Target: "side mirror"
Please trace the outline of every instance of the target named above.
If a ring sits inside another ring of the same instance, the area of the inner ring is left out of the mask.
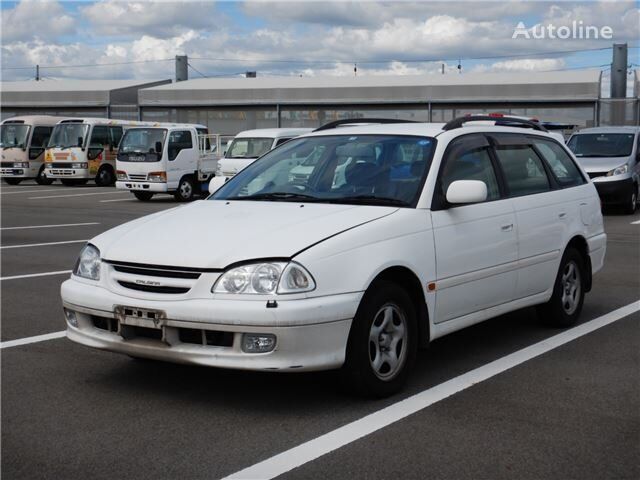
[[[155,153],[160,154],[162,153],[162,144],[160,141],[156,141],[158,142],[155,142]]]
[[[459,180],[451,183],[448,188],[446,194],[446,199],[448,203],[456,205],[459,204],[467,204],[484,202],[487,198],[487,187],[484,182],[476,180]]]
[[[221,176],[214,176],[209,183],[209,185],[208,190],[210,194],[214,193],[220,188],[228,181],[229,177]]]
[[[83,137],[79,136],[77,139],[77,146],[79,147],[83,147],[83,143],[84,143]]]

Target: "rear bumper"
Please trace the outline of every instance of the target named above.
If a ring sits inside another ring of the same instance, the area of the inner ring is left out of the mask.
[[[600,181],[594,180],[593,183],[603,204],[612,205],[628,204],[634,183],[632,178],[624,178],[626,179],[611,181]]]
[[[133,181],[126,180],[124,181],[116,181],[116,188],[126,190],[135,191],[139,191],[155,193],[165,193],[169,191],[167,183],[161,182],[155,182]]]

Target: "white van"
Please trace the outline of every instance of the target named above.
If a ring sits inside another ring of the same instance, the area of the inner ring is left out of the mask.
[[[270,129],[257,129],[240,132],[228,145],[223,157],[219,162],[216,174],[218,176],[231,177],[267,152],[275,148],[285,142],[295,137],[313,131],[309,128],[272,128]]]
[[[444,124],[400,123],[320,129],[295,139],[270,152],[225,183],[206,200],[134,220],[95,237],[83,248],[70,279],[63,283],[61,291],[69,339],[84,345],[139,357],[227,368],[288,372],[339,369],[347,385],[370,396],[384,396],[400,390],[420,347],[451,332],[515,310],[536,305],[542,321],[565,328],[578,320],[586,294],[592,287],[592,275],[603,267],[606,239],[597,191],[570,151],[537,123],[509,118],[509,126],[468,124],[465,117]],[[291,182],[289,174],[309,151],[319,154],[304,182]]]
[[[116,188],[131,191],[140,201],[148,201],[157,193],[173,194],[178,201],[190,201],[202,191],[206,190],[208,181],[216,172],[217,160],[211,146],[211,140],[216,141],[216,136],[208,134],[207,128],[203,125],[183,124],[157,124],[153,126],[129,128],[121,140],[116,163]]]

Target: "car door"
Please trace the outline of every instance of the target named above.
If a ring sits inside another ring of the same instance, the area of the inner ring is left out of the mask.
[[[190,130],[174,130],[169,133],[169,138],[167,144],[167,182],[169,188],[177,188],[179,182],[184,174],[191,173],[195,170],[193,150],[194,144]]]
[[[455,139],[448,147],[438,174],[432,207],[432,218],[436,255],[436,291],[435,324],[468,315],[477,314],[481,320],[483,310],[513,300],[515,293],[517,258],[516,220],[512,201],[505,197],[488,141],[482,134],[470,134]],[[455,180],[482,180],[487,186],[487,200],[481,203],[464,205],[449,205],[446,201],[446,189]]]
[[[579,204],[571,199],[571,193],[561,187],[545,161],[540,149],[551,155],[551,146],[531,136],[516,134],[503,133],[488,136],[494,145],[494,151],[503,175],[508,196],[513,200],[518,228],[518,253],[519,265],[516,292],[516,298],[524,298],[545,292],[553,285],[562,252],[564,240],[570,221],[579,217]]]

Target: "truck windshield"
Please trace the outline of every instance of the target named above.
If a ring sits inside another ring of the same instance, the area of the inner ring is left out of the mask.
[[[574,134],[569,141],[568,146],[577,157],[626,157],[631,155],[634,141],[634,134],[618,134],[602,133],[586,134]]]
[[[14,147],[23,148],[27,146],[27,142],[30,126],[22,124],[4,124],[0,126],[0,148],[12,148]]]
[[[232,178],[209,198],[216,200],[242,200],[327,203],[415,207],[430,166],[436,140],[428,137],[389,135],[332,135],[293,139],[280,147],[267,153]],[[314,162],[310,162],[310,156],[316,157]]]
[[[227,150],[224,158],[258,158],[270,150],[273,143],[274,138],[251,138],[247,137],[245,138],[235,138]]]
[[[77,123],[62,123],[55,126],[51,137],[48,146],[50,148],[56,147],[60,148],[77,147],[83,146],[89,128],[89,124]]]
[[[162,151],[167,131],[166,129],[152,128],[135,128],[126,131],[121,141],[119,148],[119,153],[156,153],[156,143],[160,142],[160,151]]]

